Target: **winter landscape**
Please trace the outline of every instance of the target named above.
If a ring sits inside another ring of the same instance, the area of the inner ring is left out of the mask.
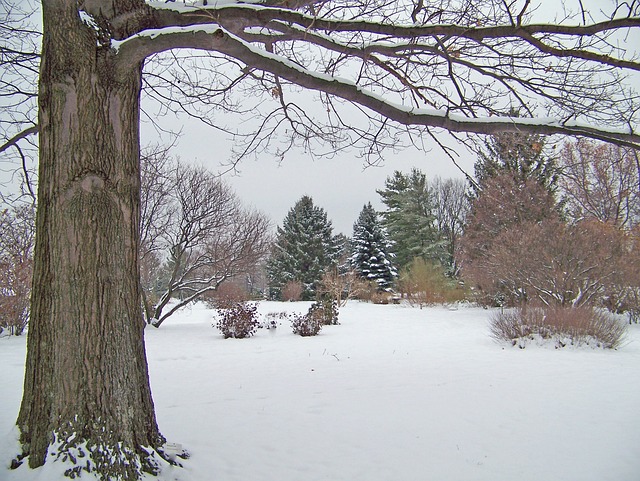
[[[154,481],[638,481],[640,477],[640,99],[640,0],[0,0],[0,481]],[[325,161],[322,177],[308,165]],[[233,182],[245,171],[253,182]]]
[[[285,323],[274,329],[261,329],[249,339],[224,339],[212,325],[214,312],[201,303],[181,311],[159,329],[148,327],[145,332],[152,388],[159,425],[169,441],[180,443],[192,454],[181,469],[167,469],[161,479],[197,481],[371,481],[476,480],[633,481],[638,480],[640,435],[640,325],[631,325],[624,346],[615,351],[589,347],[554,349],[553,345],[529,345],[524,349],[497,343],[489,337],[488,320],[495,310],[464,306],[416,309],[405,305],[380,305],[351,301],[340,312],[340,325],[324,327],[318,336],[305,338],[294,335]],[[0,359],[2,462],[5,467],[18,448],[14,426],[21,395],[25,347],[25,336],[0,338]],[[1,472],[5,481],[48,480],[61,479],[60,463],[48,463],[40,470],[21,469]],[[305,311],[309,303],[262,302],[259,312]]]

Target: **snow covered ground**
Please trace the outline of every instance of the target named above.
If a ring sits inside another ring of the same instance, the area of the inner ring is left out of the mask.
[[[288,325],[281,325],[275,332],[261,329],[255,337],[243,340],[225,339],[211,325],[212,312],[199,304],[170,318],[160,329],[149,328],[146,333],[151,381],[160,429],[169,441],[182,443],[193,455],[183,469],[168,470],[163,477],[168,480],[211,481],[423,481],[428,480],[547,481],[636,481],[640,479],[640,326],[631,326],[627,344],[618,351],[584,348],[527,347],[523,350],[495,343],[488,335],[488,311],[470,307],[417,309],[404,306],[383,306],[354,302],[341,310],[341,325],[325,327],[318,337],[303,338],[293,335]],[[15,433],[13,426],[20,402],[25,348],[25,338],[4,338],[0,340],[0,448],[4,466],[9,464]],[[16,471],[0,470],[1,481],[52,480],[49,474],[21,468]],[[262,313],[287,310],[306,311],[308,303],[264,303],[259,308]]]

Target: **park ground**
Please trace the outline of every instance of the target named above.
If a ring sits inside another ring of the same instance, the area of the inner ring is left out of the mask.
[[[340,311],[340,326],[325,326],[317,337],[302,338],[293,334],[286,320],[275,329],[261,329],[250,339],[224,339],[213,326],[215,311],[200,303],[181,311],[157,329],[149,327],[145,334],[153,394],[159,426],[169,442],[181,443],[192,455],[183,468],[165,469],[162,480],[201,481],[483,481],[637,481],[640,470],[640,325],[631,325],[624,345],[619,350],[569,346],[559,349],[533,342],[522,349],[494,341],[489,335],[489,319],[494,311],[465,305],[419,308],[351,302]],[[17,447],[15,421],[21,397],[26,338],[0,338],[0,451],[5,469]],[[8,481],[56,480],[60,471],[54,464],[37,471],[0,469],[0,479]],[[306,312],[309,303],[262,302],[258,308],[262,315],[275,312]]]

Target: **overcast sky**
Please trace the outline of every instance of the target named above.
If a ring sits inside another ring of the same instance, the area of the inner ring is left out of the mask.
[[[253,206],[269,215],[274,225],[280,225],[289,210],[303,195],[311,196],[315,204],[325,209],[334,227],[334,233],[352,234],[352,227],[365,203],[371,202],[378,211],[383,208],[376,190],[384,188],[385,179],[395,171],[409,172],[413,166],[421,169],[430,179],[439,176],[443,178],[460,177],[464,176],[437,146],[427,153],[407,149],[396,154],[390,153],[382,166],[365,168],[364,160],[357,157],[357,152],[347,152],[330,159],[323,158],[314,160],[302,152],[290,152],[280,164],[274,156],[263,155],[257,159],[246,159],[239,165],[240,173],[236,175],[228,173],[223,177],[232,187],[245,204]],[[232,143],[209,127],[189,120],[173,122],[172,128],[176,130],[184,125],[181,135],[171,153],[183,160],[205,166],[216,173],[223,170],[223,165],[229,158]],[[168,143],[168,139],[162,137],[147,124],[142,126],[142,143]],[[475,158],[461,145],[458,151],[460,155],[459,165],[471,175]]]
[[[389,154],[382,166],[364,169],[363,159],[357,158],[356,152],[347,152],[330,159],[312,160],[302,152],[291,152],[280,165],[274,157],[262,156],[256,161],[249,159],[240,164],[241,174],[234,176],[230,174],[225,177],[245,203],[256,207],[271,216],[274,225],[280,225],[287,212],[302,195],[310,195],[316,204],[325,209],[337,232],[351,235],[352,226],[364,204],[369,201],[378,209],[382,209],[376,189],[384,188],[384,180],[396,170],[407,172],[414,166],[420,169],[429,177],[462,177],[461,173],[437,146],[429,152],[419,152],[415,150],[406,150],[396,154]],[[182,129],[182,135],[178,140],[172,154],[188,161],[204,165],[217,172],[228,158],[232,143],[210,128],[195,122],[188,122],[184,119],[175,120],[157,119],[168,129],[175,131]],[[146,145],[151,143],[168,144],[172,139],[160,135],[146,123],[142,128],[142,144]],[[467,173],[472,174],[475,157],[462,146],[457,150],[460,155],[459,164]],[[610,9],[612,2],[608,0],[589,0],[584,2],[595,13],[605,7]],[[537,14],[549,15],[555,9],[538,10]],[[634,40],[624,37],[624,42],[629,45],[640,45]],[[0,171],[0,180],[4,177]]]
[[[245,203],[253,205],[271,216],[274,225],[280,225],[287,212],[302,195],[310,195],[316,204],[326,210],[336,232],[351,235],[353,224],[364,204],[370,201],[378,211],[383,208],[375,189],[383,189],[385,179],[396,170],[407,172],[413,167],[419,168],[430,178],[437,176],[445,178],[459,177],[463,175],[438,147],[434,146],[430,152],[419,152],[415,150],[406,150],[395,155],[389,154],[382,166],[363,169],[363,160],[357,157],[356,152],[348,152],[331,159],[312,160],[302,152],[290,152],[281,164],[273,157],[263,156],[256,161],[249,159],[240,164],[241,174],[237,176],[227,175],[226,179]],[[183,159],[202,164],[215,171],[228,159],[231,143],[205,126],[190,123],[184,129],[173,153]],[[576,12],[582,7],[586,7],[589,19],[595,21],[602,20],[604,14],[613,9],[614,2],[610,0],[576,0],[562,5],[549,1],[542,2],[544,8],[534,8],[537,21],[550,21],[564,9],[569,8]],[[468,174],[473,174],[474,156],[461,145],[457,151],[460,156],[458,163]],[[623,37],[618,39],[624,47],[637,48],[640,43],[633,32],[623,32]],[[157,132],[143,126],[143,142],[158,142]],[[308,93],[303,96],[314,108],[313,93]],[[178,124],[169,126],[174,131],[182,126]],[[447,134],[443,133],[442,137],[446,143]]]

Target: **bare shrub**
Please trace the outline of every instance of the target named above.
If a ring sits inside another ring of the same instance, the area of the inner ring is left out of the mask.
[[[301,300],[304,291],[304,287],[301,281],[296,280],[294,281],[289,281],[284,285],[282,289],[281,294],[283,300],[292,302]]]
[[[32,261],[29,259],[23,262],[14,262],[0,263],[0,333],[7,331],[9,335],[14,335],[18,336],[23,333],[28,323],[30,307],[30,300],[32,269]]]
[[[343,307],[349,299],[358,298],[368,289],[368,282],[360,277],[355,270],[351,270],[341,273],[337,267],[329,270],[324,274],[318,289],[319,296],[327,296],[337,301],[339,307]]]
[[[618,270],[619,277],[616,282],[614,292],[609,294],[609,302],[611,310],[621,313],[624,312],[628,315],[629,323],[640,323],[640,226],[636,226],[633,230],[627,233],[625,248],[623,254],[619,259]]]
[[[522,305],[528,303],[576,307],[585,305],[600,306],[604,298],[608,296],[613,304],[618,303],[612,299],[621,297],[615,291],[622,292],[629,284],[621,276],[623,270],[619,263],[625,256],[625,237],[623,233],[611,225],[593,221],[584,221],[573,224],[566,224],[558,219],[547,219],[540,222],[524,222],[513,226],[497,235],[482,256],[465,265],[467,278],[478,291],[485,295],[478,300],[494,300],[501,294],[509,306]]]
[[[362,287],[359,291],[355,297],[355,299],[368,302],[372,302],[372,297],[379,292],[376,286],[369,282],[364,281]]]
[[[524,224],[518,229],[514,229],[501,235],[491,256],[492,272],[508,289],[512,297],[525,295],[522,300],[539,301],[546,305],[570,306],[598,305],[617,276],[617,266],[623,247],[623,239],[621,232],[609,225],[590,221],[569,225],[558,222],[547,222],[539,224]]]
[[[370,294],[369,301],[374,304],[386,305],[391,303],[393,295],[387,292],[381,291],[376,291]]]
[[[258,329],[259,323],[257,309],[257,303],[248,303],[238,302],[224,309],[220,309],[218,321],[215,326],[221,331],[225,339],[230,338],[245,338],[253,336]]]
[[[20,335],[24,332],[29,318],[33,263],[33,254],[35,227],[35,211],[33,206],[24,204],[0,212],[0,332],[7,331],[12,335]]]
[[[625,338],[627,327],[606,311],[589,307],[577,307],[573,308],[559,307],[529,307],[515,309],[496,313],[491,317],[490,326],[491,337],[499,341],[506,341],[523,349],[528,342],[537,340],[553,342],[557,349],[569,345],[577,346],[588,345],[612,349],[619,348]]]
[[[359,300],[376,304],[387,304],[391,303],[394,296],[393,291],[379,290],[377,283],[369,281],[363,280],[364,281],[361,288],[359,289],[358,294],[355,298]]]
[[[426,305],[442,303],[458,302],[464,299],[465,295],[464,291],[458,287],[457,283],[451,279],[447,278],[443,268],[436,264],[427,261],[422,258],[415,258],[410,265],[401,271],[399,282],[400,289],[406,296],[410,304],[421,308]]]
[[[224,309],[239,303],[244,303],[250,301],[250,295],[245,287],[235,282],[231,281],[220,284],[216,290],[204,297],[209,306],[220,309]]]

